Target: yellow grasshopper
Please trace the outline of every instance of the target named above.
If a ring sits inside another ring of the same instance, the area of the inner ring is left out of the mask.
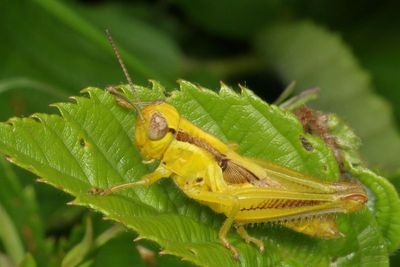
[[[138,113],[135,130],[136,145],[142,155],[144,162],[159,160],[160,164],[153,172],[144,176],[138,181],[121,184],[107,189],[93,188],[91,193],[104,195],[116,192],[122,189],[138,186],[148,186],[163,178],[170,177],[175,183],[188,197],[209,207],[216,212],[225,214],[226,219],[219,231],[219,237],[223,245],[231,250],[236,259],[239,255],[238,250],[227,240],[227,234],[233,224],[236,228],[238,233],[247,242],[255,243],[261,251],[265,250],[263,241],[250,236],[243,226],[250,223],[277,222],[298,232],[321,238],[336,238],[342,236],[337,229],[334,214],[354,212],[362,208],[368,199],[362,185],[356,182],[325,182],[271,162],[247,158],[238,154],[232,147],[183,118],[173,106],[162,101],[158,101],[145,105],[137,99],[133,101],[127,99],[115,88],[108,89],[121,105],[136,109]],[[109,34],[107,34],[131,88],[133,85],[125,66]]]

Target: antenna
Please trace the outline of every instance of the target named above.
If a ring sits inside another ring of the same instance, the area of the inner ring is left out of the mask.
[[[128,82],[128,84],[135,98],[135,100],[139,100],[138,94],[137,93],[134,88],[134,86],[132,80],[124,63],[117,47],[111,35],[110,31],[107,29],[105,30],[108,40],[112,47],[119,63]],[[124,96],[116,91],[117,90],[112,90],[111,93],[119,97],[130,104],[131,105],[137,110],[140,117],[142,120],[141,110],[141,106],[139,102],[134,102],[128,99]]]

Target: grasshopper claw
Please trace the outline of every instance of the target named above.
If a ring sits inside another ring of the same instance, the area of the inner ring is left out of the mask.
[[[232,255],[235,260],[239,260],[239,257],[240,255],[237,249],[229,243],[229,242],[226,238],[222,238],[221,240],[224,246],[232,252]]]
[[[107,189],[105,189],[94,187],[95,188],[91,188],[88,192],[89,195],[98,195],[102,196],[107,195],[109,194]]]
[[[224,246],[232,252],[232,255],[235,260],[239,260],[239,257],[240,255],[237,249],[233,246],[229,244],[228,244]]]
[[[256,240],[258,241],[256,244],[258,247],[260,251],[260,253],[263,253],[265,249],[264,247],[264,243],[260,240]]]
[[[246,243],[250,243],[250,242],[255,244],[259,249],[261,253],[263,253],[265,248],[264,246],[264,242],[261,240],[253,237],[249,235],[245,229],[241,224],[240,226],[236,226],[237,231],[240,236],[244,239]]]
[[[239,253],[236,249],[232,247],[231,250],[233,254],[233,258],[238,261],[239,259],[240,254]]]

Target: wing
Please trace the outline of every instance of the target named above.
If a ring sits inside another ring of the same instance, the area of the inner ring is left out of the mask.
[[[321,180],[317,178],[306,175],[299,172],[274,163],[270,161],[243,157],[235,153],[232,153],[220,164],[223,172],[223,177],[227,183],[234,184],[248,183],[258,187],[269,187],[278,189],[282,189],[293,192],[322,193],[348,193],[354,196],[365,197],[365,191],[360,183],[356,181],[346,181],[330,182]]]
[[[290,191],[294,191],[314,193],[338,193],[347,194],[355,198],[366,198],[366,193],[362,184],[357,180],[352,180],[340,181],[340,177],[335,177],[337,181],[326,181],[319,178],[310,176],[266,160],[254,159],[250,159],[256,164],[264,168],[266,176],[279,183],[286,189]]]
[[[277,164],[270,161],[258,159],[249,159],[259,166],[263,168],[265,172],[264,175],[277,182],[281,185],[288,190],[292,190],[302,192],[330,193],[338,191],[338,186],[343,183],[336,182],[332,182],[324,181],[321,179],[304,174],[299,172]]]
[[[231,160],[227,159],[223,159],[219,164],[222,170],[223,174],[224,180],[230,184],[234,184],[251,183],[255,180],[259,179],[252,173],[248,170],[242,166],[233,163]]]
[[[224,179],[227,183],[232,184],[241,184],[248,183],[260,187],[280,187],[280,184],[279,184],[265,176],[264,177],[252,172],[251,168],[241,165],[229,159],[225,159],[220,163],[222,170]]]

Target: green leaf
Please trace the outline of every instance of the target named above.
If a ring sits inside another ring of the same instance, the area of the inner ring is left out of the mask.
[[[19,265],[19,267],[35,267],[37,266],[36,262],[34,258],[31,254],[27,254],[27,256],[26,254],[22,261]]]
[[[128,8],[120,3],[106,3],[90,7],[70,1],[39,0],[33,1],[18,1],[6,0],[1,3],[3,14],[0,18],[0,30],[3,40],[0,44],[0,56],[2,63],[0,70],[0,121],[5,120],[11,116],[29,115],[34,112],[52,112],[46,105],[65,99],[67,95],[76,94],[78,89],[88,85],[94,85],[104,87],[125,80],[111,47],[103,31],[107,28],[111,31],[127,66],[134,76],[134,80],[145,82],[148,77],[153,77],[172,85],[176,78],[180,76],[183,61],[180,49],[170,36],[159,29],[141,20],[131,12],[136,7]]]
[[[8,255],[6,255],[2,253],[0,253],[0,266],[5,267],[15,267],[15,265]]]
[[[95,267],[110,266],[129,266],[133,265],[139,267],[146,267],[146,265],[143,261],[138,252],[133,241],[133,234],[126,232],[126,233],[113,238],[108,241],[105,245],[100,247],[96,247],[96,251],[94,252],[92,257],[93,263],[91,266]],[[126,231],[126,229],[123,230]]]
[[[321,88],[320,98],[311,104],[322,110],[336,113],[348,121],[362,139],[364,144],[361,148],[361,153],[369,163],[379,166],[383,166],[391,170],[399,168],[398,159],[400,155],[400,137],[395,125],[389,103],[374,93],[367,73],[362,69],[349,49],[338,36],[321,27],[309,22],[303,22],[294,24],[287,24],[271,27],[261,34],[257,42],[259,52],[272,69],[276,71],[287,83],[295,79],[298,84],[297,89],[302,90],[317,86]]]
[[[221,0],[217,1],[207,0],[193,0],[189,1],[185,0],[178,0],[176,3],[194,23],[205,31],[235,39],[245,39],[250,37],[263,28],[263,26],[277,18],[284,7],[282,1],[269,1],[255,0],[251,1],[229,0]],[[226,12],[228,8],[230,12]]]
[[[136,80],[144,81],[146,77],[157,77],[169,83],[179,69],[181,56],[178,48],[167,35],[148,25],[132,18],[131,14],[126,11],[126,7],[115,5],[106,5],[91,9],[84,6],[52,0],[37,0],[24,3],[9,1],[4,7],[7,12],[0,18],[2,22],[1,29],[7,36],[6,42],[0,44],[8,49],[0,52],[6,54],[6,64],[11,67],[0,72],[5,77],[10,77],[12,72],[15,75],[26,75],[33,78],[51,81],[56,85],[63,85],[80,84],[86,80],[89,84],[94,84],[111,82],[105,78],[122,78],[111,47],[108,42],[104,32],[107,27],[120,41],[120,51],[128,67],[135,73]],[[24,22],[11,14],[24,8]],[[97,71],[93,73],[93,61],[102,62],[94,67]],[[56,62],[63,62],[65,68],[58,68]],[[30,46],[25,46],[24,40],[30,40]],[[17,60],[21,58],[27,59],[23,64]],[[34,30],[40,32],[40,37],[33,34]],[[67,74],[68,70],[75,74],[74,77]],[[53,39],[51,43],[41,36]],[[115,68],[110,68],[110,64],[115,64]],[[31,53],[31,49],[35,49],[35,53]],[[39,15],[42,20],[36,20]],[[109,19],[103,20],[106,15]],[[23,72],[14,72],[19,69]],[[169,63],[169,68],[164,67]],[[17,29],[18,34],[14,34]]]
[[[386,179],[361,166],[361,160],[357,152],[358,149],[361,144],[360,141],[353,131],[336,116],[331,114],[328,121],[329,132],[337,138],[346,167],[354,176],[359,178],[372,192],[375,197],[373,209],[376,215],[378,224],[384,237],[385,237],[388,243],[388,248],[390,252],[394,252],[400,245],[400,228],[397,226],[400,225],[400,201],[395,187]]]
[[[10,256],[14,263],[20,262],[23,258],[24,252],[24,248],[19,236],[18,232],[10,217],[7,213],[5,209],[0,205],[0,239],[5,248],[5,249]]]
[[[49,252],[52,249],[50,243],[45,240],[45,236],[43,223],[38,215],[38,205],[33,187],[30,185],[23,187],[20,182],[20,178],[13,169],[11,164],[0,158],[0,208],[3,215],[1,216],[1,230],[6,238],[3,243],[7,249],[9,254],[13,259],[15,263],[19,262],[27,250],[36,258],[38,263],[44,264],[44,262],[48,262]]]
[[[369,7],[376,11],[370,13],[368,20],[358,20],[354,18],[358,16],[352,12],[349,13],[349,21],[338,28],[346,41],[353,47],[357,56],[364,66],[372,75],[374,86],[379,94],[384,96],[391,103],[394,110],[397,114],[397,125],[400,121],[400,90],[397,90],[400,80],[398,73],[400,58],[400,52],[398,48],[400,44],[400,39],[396,30],[399,25],[397,10],[391,5],[383,5],[379,8]],[[366,13],[366,10],[359,9],[358,17]],[[335,9],[331,9],[334,13],[339,14],[342,22],[342,12],[333,11]],[[347,5],[342,7],[351,10]],[[379,32],[379,38],[375,38]]]
[[[46,182],[75,196],[75,204],[87,206],[103,213],[106,217],[120,222],[137,232],[140,237],[152,240],[161,245],[162,253],[176,255],[195,264],[205,266],[328,266],[335,263],[339,266],[388,266],[388,244],[392,250],[398,243],[394,235],[400,227],[394,221],[382,219],[389,214],[397,214],[400,209],[397,198],[389,185],[386,189],[394,203],[379,211],[380,203],[384,203],[387,194],[373,190],[388,182],[371,173],[361,173],[372,192],[370,208],[356,214],[338,216],[339,228],[347,237],[336,240],[324,240],[307,237],[279,227],[267,225],[250,228],[250,233],[265,240],[266,252],[261,255],[254,246],[245,243],[233,230],[228,237],[240,251],[240,261],[233,260],[230,252],[219,243],[218,232],[224,217],[214,213],[208,208],[187,198],[170,180],[166,179],[147,188],[140,187],[104,197],[87,195],[87,191],[93,187],[106,188],[124,181],[137,180],[150,171],[147,166],[142,164],[140,156],[134,144],[134,130],[135,116],[134,111],[127,110],[117,105],[113,96],[97,88],[87,88],[88,97],[75,97],[76,103],[60,103],[56,105],[62,115],[35,114],[30,118],[12,119],[7,123],[0,124],[0,149],[12,162],[37,174]],[[218,94],[181,80],[179,91],[175,91],[166,100],[174,105],[183,116],[198,126],[225,141],[238,143],[240,153],[248,156],[267,159],[311,175],[332,180],[339,176],[339,171],[333,154],[319,138],[304,133],[302,125],[291,113],[265,103],[244,87],[240,96],[224,85]],[[163,88],[153,81],[153,90],[136,86],[142,100],[148,101],[165,98]],[[300,136],[307,138],[315,149],[311,152],[303,148]]]
[[[86,221],[86,230],[83,238],[81,242],[71,249],[64,258],[62,262],[62,267],[74,267],[79,265],[85,258],[90,251],[93,243],[93,228],[91,220],[89,216]]]

